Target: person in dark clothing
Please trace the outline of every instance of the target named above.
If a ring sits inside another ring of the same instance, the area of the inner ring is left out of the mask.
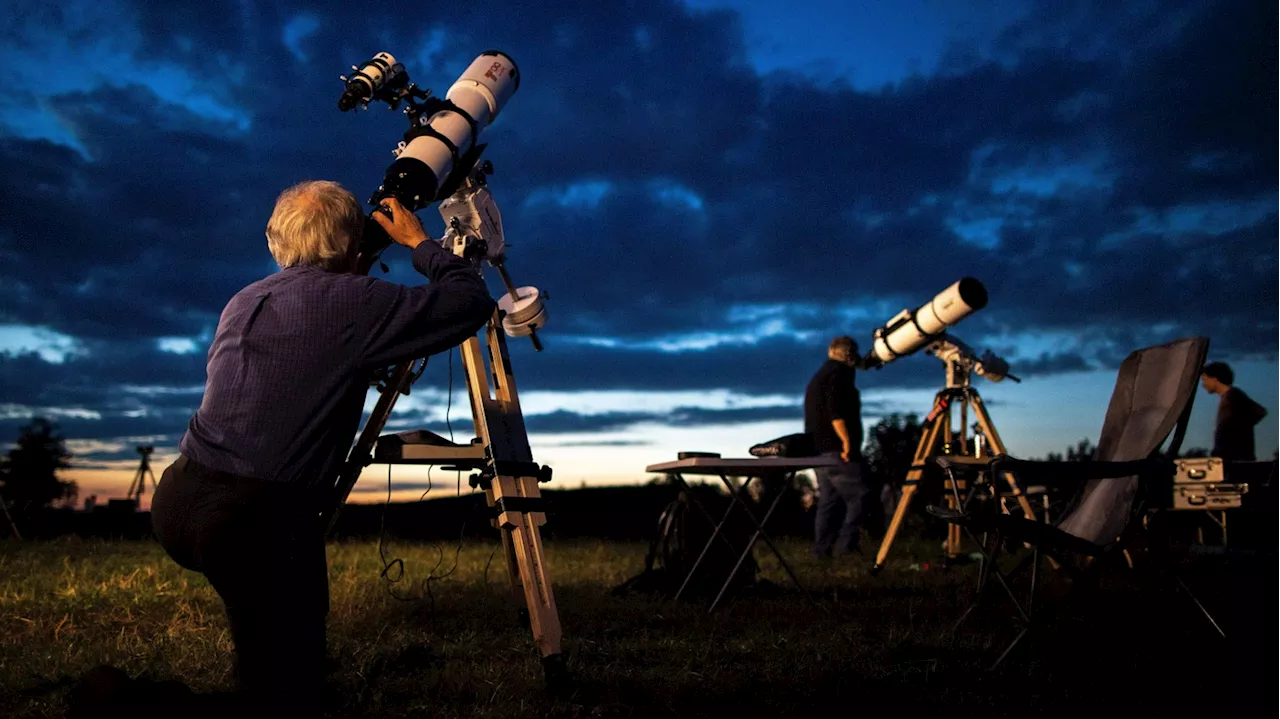
[[[818,485],[813,552],[817,558],[860,552],[860,523],[864,520],[871,492],[867,470],[861,450],[863,439],[860,396],[855,384],[858,347],[852,337],[842,336],[830,341],[827,360],[814,374],[807,386],[804,399],[805,431],[813,437],[815,447],[820,454],[840,460],[837,465],[820,467],[815,470]]]
[[[1230,461],[1255,461],[1254,427],[1267,416],[1267,410],[1249,397],[1240,389],[1233,386],[1234,374],[1228,364],[1221,362],[1212,362],[1203,367],[1200,382],[1206,391],[1220,396],[1216,420],[1211,456]]]
[[[152,500],[153,530],[170,557],[184,568],[203,573],[225,605],[234,647],[238,693],[256,707],[281,716],[319,716],[324,683],[329,589],[322,512],[336,499],[330,486],[353,443],[374,370],[449,350],[475,334],[492,315],[496,306],[476,268],[429,239],[415,215],[391,198],[383,202],[392,216],[372,215],[394,242],[411,249],[413,265],[430,283],[405,287],[359,273],[358,249],[365,221],[360,203],[337,183],[316,181],[297,184],[281,193],[266,228],[268,247],[281,270],[236,292],[223,310],[209,352],[204,396],[179,444],[180,457],[163,472]]]

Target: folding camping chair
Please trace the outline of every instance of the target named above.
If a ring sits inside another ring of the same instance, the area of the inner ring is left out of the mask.
[[[1035,612],[1042,554],[1079,580],[1095,580],[1097,570],[1118,558],[1129,563],[1125,551],[1134,535],[1145,526],[1144,517],[1150,506],[1163,506],[1171,489],[1177,455],[1184,437],[1196,387],[1208,350],[1208,338],[1192,337],[1132,352],[1121,365],[1093,460],[1070,462],[1026,461],[1000,454],[986,464],[958,463],[944,455],[936,460],[954,478],[957,474],[985,472],[994,477],[1010,471],[1024,484],[1081,483],[1077,494],[1054,522],[1035,521],[1000,511],[998,497],[956,496],[958,510],[931,506],[926,511],[962,527],[983,553],[975,601],[957,621],[953,631],[979,606],[994,580],[1013,603],[1014,617],[1021,630],[990,668],[994,670],[1035,626]],[[1219,632],[1225,634],[1180,578],[1170,572],[1160,541],[1149,542],[1152,560],[1185,591]],[[1014,551],[1029,545],[1030,553],[1006,573],[996,563],[1005,546]],[[1024,598],[1013,590],[1014,578],[1029,569],[1031,585]],[[1159,448],[1173,434],[1164,452]]]

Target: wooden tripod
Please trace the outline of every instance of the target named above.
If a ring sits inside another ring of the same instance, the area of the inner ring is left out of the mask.
[[[939,455],[966,452],[968,443],[966,437],[967,417],[970,406],[982,431],[991,455],[1006,454],[1006,450],[995,428],[976,389],[969,385],[968,372],[948,364],[948,387],[937,393],[933,408],[928,416],[899,500],[892,519],[878,551],[872,571],[877,573],[883,565],[927,466]],[[1036,520],[1035,513],[1012,473],[1006,472],[1003,477],[1028,519]],[[947,560],[953,559],[960,554],[961,537],[959,525],[949,523],[945,549]],[[953,488],[962,494],[966,489],[964,480],[947,478],[944,482],[948,507],[957,509]],[[952,431],[952,409],[957,406],[960,410],[960,430],[958,438]],[[986,463],[979,448],[979,455],[973,458]]]
[[[568,676],[561,650],[561,628],[547,568],[539,528],[546,523],[544,502],[538,484],[551,479],[551,469],[533,462],[505,337],[503,309],[496,309],[483,330],[484,346],[476,335],[467,339],[460,347],[477,437],[468,445],[456,444],[424,429],[379,437],[399,394],[408,394],[415,377],[413,360],[396,366],[379,388],[380,396],[335,485],[338,497],[327,520],[328,531],[332,531],[340,509],[365,466],[373,462],[391,464],[447,465],[445,469],[475,469],[470,484],[483,489],[493,518],[490,523],[499,529],[515,601],[524,603],[535,641],[541,653],[546,681],[553,688],[562,687]],[[479,269],[480,258],[471,254],[476,245],[485,241],[478,219],[475,227],[454,223],[452,248],[459,256],[472,257]],[[469,179],[458,191],[461,202],[474,202],[478,185]],[[500,262],[495,264],[514,301],[522,298]],[[533,326],[528,329],[536,348],[540,349]],[[461,236],[468,230],[476,230],[479,236]]]

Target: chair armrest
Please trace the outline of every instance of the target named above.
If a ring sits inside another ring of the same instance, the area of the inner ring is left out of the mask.
[[[940,467],[959,476],[970,477],[985,471],[997,475],[1004,472],[1010,472],[1025,480],[1033,480],[1038,484],[1050,484],[1073,480],[1090,479],[1118,478],[1147,473],[1166,473],[1172,476],[1175,470],[1174,461],[1164,458],[1155,458],[1127,461],[1049,461],[1017,459],[1007,455],[997,455],[984,462],[976,462],[971,459],[961,462],[944,455],[934,459]]]
[[[1024,480],[1032,480],[1040,484],[1052,484],[1066,481],[1117,478],[1147,474],[1168,474],[1171,478],[1175,471],[1174,461],[1162,457],[1127,461],[1056,461],[1022,460],[1002,455],[994,458],[990,464],[990,471],[994,473],[1010,472]]]

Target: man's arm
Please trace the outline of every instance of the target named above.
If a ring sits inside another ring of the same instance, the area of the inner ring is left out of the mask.
[[[1224,398],[1226,402],[1225,411],[1222,420],[1224,425],[1239,427],[1252,427],[1261,421],[1267,414],[1267,410],[1238,388],[1232,388]]]
[[[1244,413],[1250,426],[1256,425],[1264,419],[1267,415],[1267,410],[1261,405],[1246,395],[1241,394],[1244,401],[1245,408]]]
[[[379,281],[371,282],[366,289],[367,323],[363,327],[359,365],[365,369],[381,367],[432,355],[456,346],[475,334],[491,317],[496,306],[483,281],[469,262],[450,253],[432,242],[423,242],[413,250],[413,266],[430,280],[430,284],[412,287]]]
[[[825,389],[823,399],[827,416],[832,417],[832,426],[842,443],[841,458],[847,461],[851,458],[852,450],[851,439],[847,422],[853,418],[849,417],[849,406],[848,397],[843,395],[852,389],[851,385],[847,387],[838,380],[833,380]]]
[[[843,447],[841,456],[845,461],[849,461],[851,454],[851,440],[849,434],[847,425],[845,419],[835,419],[831,422],[836,433],[841,439]]]
[[[414,268],[429,279],[429,285],[408,287],[371,279],[366,286],[364,300],[367,323],[361,324],[359,366],[363,369],[372,369],[432,355],[458,345],[477,332],[493,314],[496,304],[490,296],[484,282],[471,263],[445,250],[427,237],[416,217],[405,209],[392,197],[382,203],[392,211],[391,219],[376,211],[373,216],[395,242],[411,249]]]

